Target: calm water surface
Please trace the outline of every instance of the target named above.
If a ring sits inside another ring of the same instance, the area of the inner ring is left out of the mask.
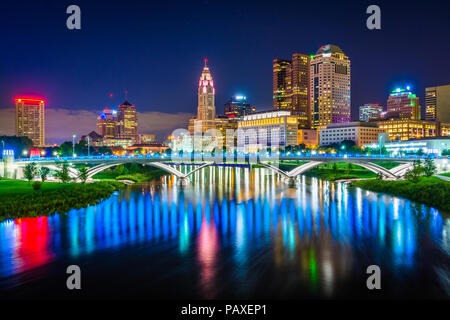
[[[351,188],[346,185],[301,177],[297,188],[290,188],[281,182],[280,176],[264,169],[213,167],[197,172],[188,188],[179,189],[174,177],[167,176],[147,184],[134,185],[98,205],[48,217],[29,218],[0,222],[0,296],[7,298],[51,297],[108,298],[136,297],[143,298],[194,298],[203,299],[226,298],[284,298],[411,297],[450,298],[450,216],[432,208],[394,197]],[[75,292],[66,289],[66,267],[73,264],[79,265],[82,271],[82,290]],[[373,264],[379,265],[382,273],[382,290],[375,292],[366,289],[366,268]]]

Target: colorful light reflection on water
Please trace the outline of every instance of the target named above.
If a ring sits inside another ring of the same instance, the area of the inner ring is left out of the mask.
[[[379,264],[390,283],[386,284],[390,295],[435,296],[449,294],[450,221],[436,210],[401,199],[352,188],[346,185],[301,177],[297,188],[288,188],[275,173],[261,169],[211,167],[196,173],[187,189],[177,187],[176,178],[167,176],[160,181],[133,186],[96,206],[52,216],[5,221],[0,224],[0,283],[4,290],[20,290],[26,297],[27,287],[35,281],[41,285],[47,282],[55,282],[53,265],[65,265],[89,262],[89,266],[106,263],[101,259],[119,260],[110,267],[110,272],[123,272],[123,265],[130,259],[137,259],[141,265],[134,265],[133,275],[123,275],[125,284],[128,278],[151,279],[136,290],[144,294],[157,289],[162,297],[237,298],[266,297],[318,297],[354,296],[365,290],[365,268],[371,264]],[[108,292],[112,288],[97,289],[98,296]],[[92,267],[91,275],[94,280],[100,271]],[[176,288],[175,292],[164,289],[168,283]]]

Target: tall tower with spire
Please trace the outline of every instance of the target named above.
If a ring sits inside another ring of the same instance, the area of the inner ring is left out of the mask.
[[[203,121],[202,126],[207,129],[214,127],[214,123],[216,115],[215,110],[215,91],[213,79],[209,68],[207,65],[207,59],[205,59],[205,64],[201,74],[199,82],[198,95],[198,107],[197,120]]]

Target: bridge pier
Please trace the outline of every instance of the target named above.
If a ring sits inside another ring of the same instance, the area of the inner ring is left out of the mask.
[[[297,178],[295,177],[283,177],[282,180],[285,183],[290,187],[293,188],[297,186]]]
[[[185,177],[178,177],[177,180],[177,185],[182,188],[189,186],[190,181],[189,178]]]

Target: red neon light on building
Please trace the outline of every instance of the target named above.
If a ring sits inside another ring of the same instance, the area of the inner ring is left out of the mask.
[[[45,103],[45,101],[44,99],[36,98],[17,97],[16,99],[15,97],[15,102],[34,103]]]

